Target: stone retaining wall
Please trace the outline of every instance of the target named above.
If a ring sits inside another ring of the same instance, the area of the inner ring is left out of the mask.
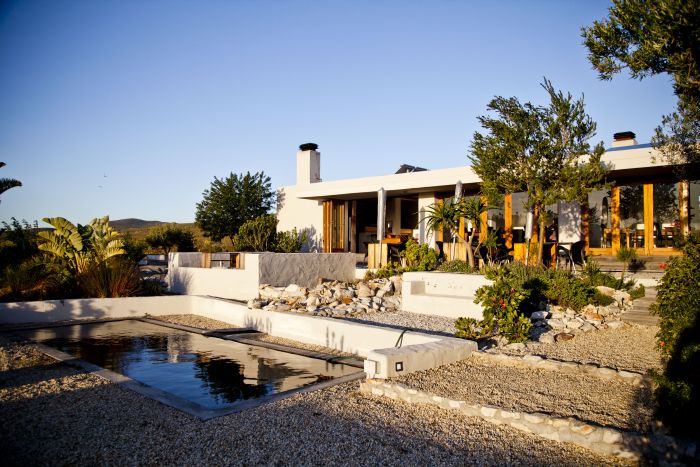
[[[538,368],[557,371],[564,371],[570,373],[579,373],[586,374],[605,379],[616,379],[631,384],[640,385],[645,385],[650,383],[650,378],[644,375],[639,373],[599,366],[594,364],[585,364],[547,359],[536,355],[512,356],[504,354],[483,352],[479,352],[477,356],[492,359],[500,363],[523,367]]]
[[[647,435],[622,431],[611,428],[592,425],[573,418],[564,418],[552,417],[545,414],[511,411],[497,407],[468,403],[464,401],[454,400],[411,388],[401,384],[377,380],[366,380],[360,383],[360,391],[366,394],[381,396],[416,404],[428,404],[447,409],[458,410],[467,416],[478,417],[494,424],[505,425],[555,441],[573,443],[604,455],[612,455],[623,458],[638,458],[642,455],[652,454],[667,461],[688,460],[700,460],[700,454],[695,443],[680,441],[666,435]]]

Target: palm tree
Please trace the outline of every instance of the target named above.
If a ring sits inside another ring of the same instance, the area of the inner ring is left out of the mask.
[[[437,202],[426,208],[425,219],[428,230],[434,233],[440,231],[449,230],[451,237],[455,236],[461,213],[459,204],[455,204],[451,197],[442,201]]]
[[[474,252],[472,248],[472,244],[474,236],[481,221],[481,215],[488,209],[480,194],[473,197],[461,199],[460,208],[460,213],[467,221],[471,222],[472,226],[471,233],[466,241],[467,245],[467,254],[470,267],[475,268],[475,263]],[[479,237],[482,241],[486,237]]]
[[[1,194],[10,189],[16,187],[22,186],[21,182],[15,179],[5,178],[0,178],[0,194]],[[0,168],[1,168],[7,165],[3,162],[0,162]]]

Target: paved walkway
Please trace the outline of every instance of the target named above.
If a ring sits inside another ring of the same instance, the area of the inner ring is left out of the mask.
[[[626,322],[651,326],[658,326],[659,317],[650,313],[650,305],[656,302],[657,291],[655,287],[648,287],[645,292],[645,296],[634,301],[634,305],[632,310],[622,315],[622,320]]]

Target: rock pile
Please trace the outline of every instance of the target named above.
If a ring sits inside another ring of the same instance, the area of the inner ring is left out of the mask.
[[[322,282],[317,286],[309,289],[293,284],[286,287],[275,287],[268,285],[261,285],[259,289],[259,298],[248,301],[248,308],[282,312],[294,312],[327,317],[348,317],[377,312],[393,312],[401,309],[401,276],[395,276],[389,279],[378,279],[353,283],[348,283],[336,281]]]
[[[627,292],[598,285],[597,290],[602,294],[612,297],[616,302],[606,306],[587,305],[581,310],[577,312],[572,309],[564,309],[558,306],[551,306],[549,310],[533,312],[530,318],[533,324],[530,336],[536,341],[548,343],[573,339],[576,334],[607,328],[615,329],[624,326],[621,315],[632,307],[632,300]]]

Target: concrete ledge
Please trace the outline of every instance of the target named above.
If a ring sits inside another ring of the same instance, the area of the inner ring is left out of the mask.
[[[434,272],[409,272],[402,275],[402,310],[411,312],[456,318],[463,317],[469,317],[477,319],[483,319],[483,313],[481,305],[475,304],[474,299],[476,290],[485,285],[489,285],[493,283],[482,275]]]
[[[618,370],[593,364],[586,364],[549,359],[534,355],[514,356],[497,353],[479,352],[479,357],[491,359],[500,363],[516,366],[523,367],[537,368],[572,373],[587,374],[606,379],[613,379],[639,386],[651,384],[651,380],[648,376],[635,372],[622,370]]]
[[[186,296],[143,297],[116,299],[95,299],[10,303],[0,304],[0,324],[35,323],[49,323],[57,321],[85,319],[134,318],[148,314],[155,316],[170,314],[195,314],[215,319],[237,326],[254,329],[275,336],[327,347],[365,357],[365,371],[370,377],[383,378],[426,369],[464,359],[477,349],[476,343],[466,340],[347,321],[300,314],[251,309],[242,304],[219,298]],[[398,369],[396,363],[402,363]]]
[[[446,409],[457,410],[467,416],[478,417],[491,423],[505,425],[555,441],[573,443],[603,455],[612,455],[623,458],[639,459],[642,454],[652,452],[663,453],[666,459],[688,457],[698,459],[698,452],[695,443],[677,440],[663,435],[647,435],[588,424],[574,418],[557,418],[545,414],[511,411],[497,407],[468,403],[464,401],[454,400],[392,382],[373,380],[367,380],[360,383],[360,392],[371,395],[381,396],[414,404],[428,404]]]

